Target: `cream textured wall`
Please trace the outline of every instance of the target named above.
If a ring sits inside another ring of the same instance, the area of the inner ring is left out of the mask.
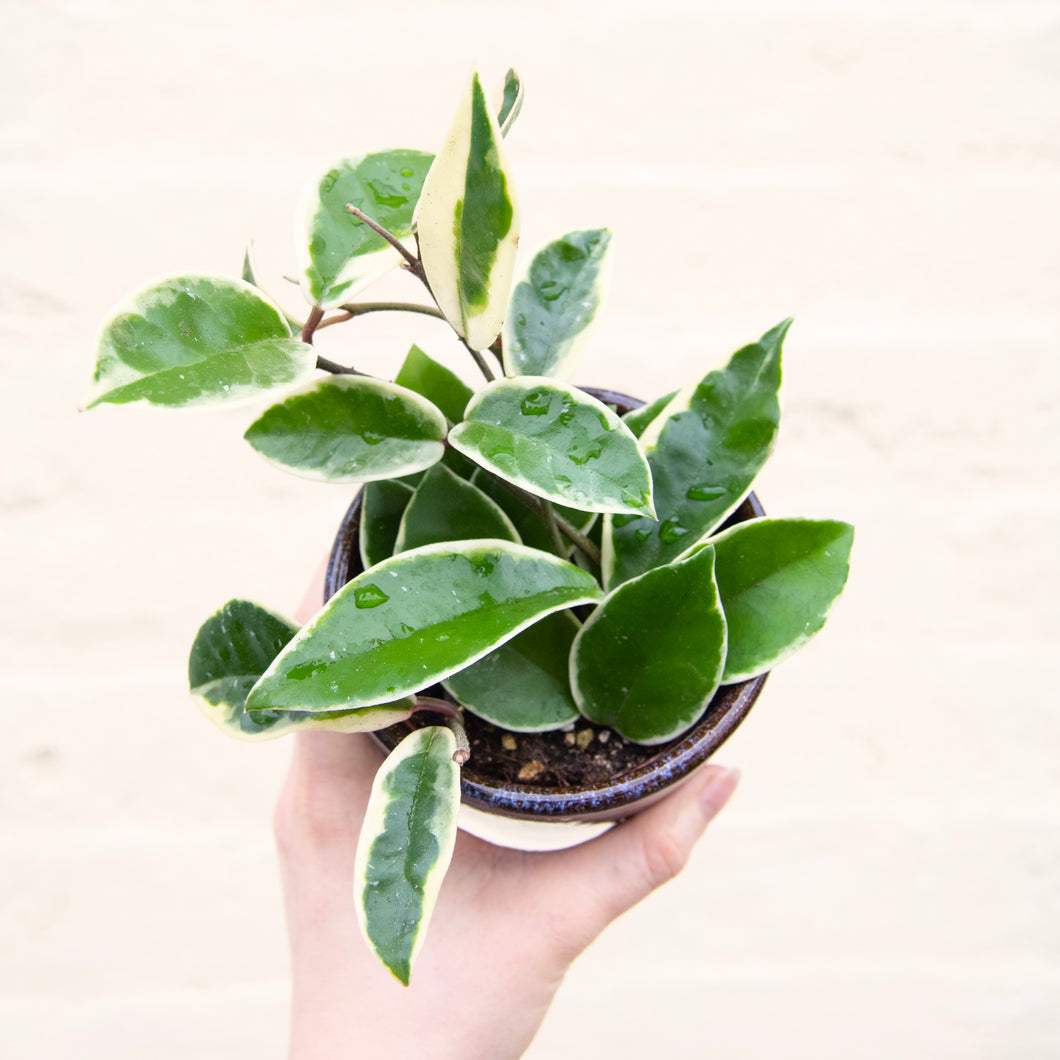
[[[183,268],[235,271],[250,235],[270,279],[291,267],[290,214],[304,179],[331,156],[364,147],[436,146],[472,61],[493,81],[512,62],[528,82],[528,103],[510,141],[526,219],[525,246],[573,227],[611,224],[618,249],[610,306],[581,378],[655,396],[792,313],[782,439],[759,489],[772,513],[847,517],[859,527],[851,588],[824,637],[772,677],[766,696],[721,757],[744,768],[744,785],[682,878],[629,915],[577,964],[529,1056],[802,1060],[1046,1060],[1060,1055],[1060,748],[1056,543],[1060,534],[1060,309],[1060,5],[1054,0],[842,0],[383,3],[70,0],[0,5],[0,285],[3,574],[0,626],[0,1055],[27,1060],[79,1057],[245,1060],[283,1056],[287,959],[268,819],[289,749],[224,741],[186,703],[182,659],[199,620],[230,596],[245,595],[290,612],[348,500],[347,491],[289,479],[266,466],[239,439],[250,412],[182,416],[105,409],[79,417],[97,319],[144,278]],[[365,363],[400,352],[366,325]],[[445,344],[426,321],[421,341],[434,352]]]

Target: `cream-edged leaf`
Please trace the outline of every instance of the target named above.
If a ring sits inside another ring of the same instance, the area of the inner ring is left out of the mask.
[[[470,79],[444,143],[426,177],[415,218],[417,241],[422,265],[435,300],[448,321],[473,350],[481,350],[491,345],[501,330],[511,284],[519,232],[519,211],[499,128],[489,108],[477,72]]]
[[[282,311],[259,290],[244,281],[202,274],[185,274],[159,279],[126,298],[105,319],[98,337],[93,384],[85,406],[142,402],[169,408],[230,404],[255,399],[265,392],[307,379],[315,369],[316,355],[312,347],[293,338]]]
[[[425,933],[455,845],[460,794],[459,768],[453,760],[457,745],[452,731],[440,725],[416,730],[400,742],[381,765],[374,780],[359,837],[354,866],[356,910],[361,931],[382,962],[407,987],[412,966],[424,940]]]
[[[244,437],[258,452],[282,468],[303,477],[332,482],[360,482],[397,477],[426,469],[441,460],[447,422],[438,408],[414,391],[380,380],[359,376],[331,376],[317,380],[266,410],[246,431]]]

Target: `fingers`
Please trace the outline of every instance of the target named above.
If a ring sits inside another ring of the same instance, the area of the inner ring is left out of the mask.
[[[738,771],[708,764],[671,795],[593,841],[552,856],[558,884],[566,893],[569,929],[574,933],[576,950],[583,948],[609,923],[683,870],[697,840],[733,794],[739,779]]]

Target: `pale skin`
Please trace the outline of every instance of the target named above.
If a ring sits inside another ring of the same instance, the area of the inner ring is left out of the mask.
[[[277,806],[275,824],[291,947],[292,993],[290,1060],[334,1060],[373,1055],[395,1060],[514,1060],[526,1051],[572,961],[615,919],[682,871],[697,840],[734,791],[738,773],[710,764],[670,796],[587,844],[554,853],[528,853],[497,847],[461,832],[425,942],[406,989],[382,966],[361,937],[353,905],[353,865],[360,824],[381,753],[367,736],[310,731],[296,735],[291,769]],[[305,622],[321,598],[317,581],[299,612]]]

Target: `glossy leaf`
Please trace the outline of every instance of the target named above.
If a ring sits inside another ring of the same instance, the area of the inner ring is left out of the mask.
[[[701,717],[722,680],[726,653],[726,623],[715,582],[713,549],[708,545],[687,559],[652,570],[621,585],[592,613],[577,636],[571,654],[571,685],[580,711],[593,721],[610,726],[628,739],[647,745],[661,744],[685,731]]]
[[[374,781],[358,843],[354,868],[357,916],[364,936],[387,968],[406,986],[409,982],[412,965],[420,949],[437,895],[453,853],[460,797],[459,768],[451,759],[457,747],[454,735],[447,727],[433,726],[414,731],[401,742],[381,765]]]
[[[640,437],[651,468],[658,523],[644,518],[619,517],[607,521],[604,530],[604,575],[609,588],[685,554],[718,526],[740,503],[772,450],[780,415],[779,399],[782,343],[791,321],[785,321],[756,342],[737,351],[724,368],[709,373],[699,382],[679,393]]]
[[[366,483],[362,492],[361,521],[358,537],[361,560],[365,570],[393,555],[402,516],[415,491],[412,486],[397,480],[386,479]]]
[[[430,357],[414,344],[410,349],[395,379],[395,383],[414,391],[426,398],[439,408],[451,423],[457,423],[462,419],[467,405],[473,395],[473,390],[453,372]]]
[[[400,476],[432,466],[441,458],[447,421],[438,409],[413,391],[369,377],[332,376],[315,382],[265,411],[243,436],[261,454],[284,469],[304,477],[333,482],[359,482]]]
[[[307,302],[329,308],[345,301],[400,262],[400,255],[359,219],[348,213],[347,204],[353,205],[401,240],[411,236],[413,213],[434,156],[416,150],[394,150],[342,158],[330,166],[306,191],[301,210],[304,238],[298,245],[300,279]]]
[[[641,438],[645,431],[656,418],[677,395],[678,391],[673,391],[623,415],[622,420],[637,438]]]
[[[542,248],[533,258],[526,277],[513,288],[504,325],[503,351],[505,372],[507,376],[549,376],[569,381],[575,371],[602,303],[605,289],[611,233],[606,229],[571,232]]]
[[[477,73],[469,82],[445,142],[426,178],[416,215],[416,230],[421,262],[437,304],[453,328],[476,350],[486,349],[499,334],[508,299],[519,232],[519,213],[498,125],[487,105]]]
[[[503,728],[518,732],[537,732],[557,729],[577,718],[579,713],[570,690],[567,658],[580,625],[568,610],[547,616],[467,668],[449,677],[444,685],[456,699],[475,714]]]
[[[523,546],[488,540],[424,547],[386,560],[349,582],[288,645],[248,696],[248,710],[293,708],[321,710],[366,706],[384,702],[427,687],[475,661],[548,613],[599,599],[601,592],[593,579],[572,564]]]
[[[475,462],[530,493],[583,511],[652,513],[652,488],[647,463],[634,437],[609,408],[583,392],[545,377],[496,380],[479,392],[468,407],[463,421],[449,433],[450,444]]]
[[[164,407],[191,407],[251,400],[272,389],[288,386],[311,376],[317,356],[310,346],[292,338],[281,310],[254,287],[240,280],[189,274],[162,279],[132,295],[112,311],[103,324],[98,338],[93,386],[85,407],[106,403],[119,404],[141,401]]]
[[[442,465],[436,465],[425,474],[403,514],[394,546],[394,553],[400,553],[422,546],[441,542],[490,538],[519,543],[519,535],[511,521],[501,508],[483,492]]]
[[[513,68],[509,68],[506,74],[503,89],[503,97],[497,120],[502,136],[506,136],[521,110],[525,96],[525,90],[520,78]]]
[[[408,718],[414,706],[413,698],[374,708],[317,713],[293,710],[262,711],[252,715],[245,711],[245,701],[251,687],[297,631],[297,626],[249,601],[231,600],[201,627],[193,643],[189,659],[189,682],[193,699],[207,718],[225,733],[245,741],[271,740],[293,731],[310,729],[349,732],[375,730]]]
[[[729,648],[723,680],[727,683],[745,680],[767,671],[797,651],[822,628],[847,579],[854,529],[847,522],[768,518],[741,523],[711,540],[717,555],[717,579],[729,630]]]

